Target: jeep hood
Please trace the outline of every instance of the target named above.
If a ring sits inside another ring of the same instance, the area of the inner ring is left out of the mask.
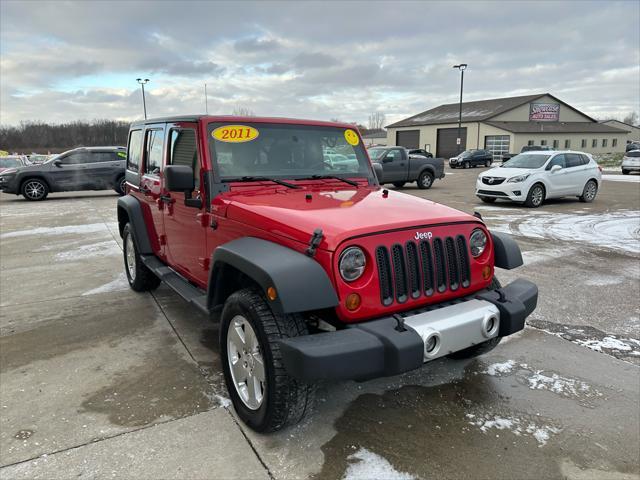
[[[320,248],[333,251],[344,241],[350,238],[392,230],[425,228],[431,225],[454,222],[478,222],[477,218],[463,212],[424,199],[390,190],[386,196],[380,187],[361,186],[357,189],[331,188],[285,190],[280,188],[257,192],[231,192],[225,195],[227,202],[226,216],[236,221],[264,229],[271,233],[307,243],[315,229],[321,228],[324,235]]]

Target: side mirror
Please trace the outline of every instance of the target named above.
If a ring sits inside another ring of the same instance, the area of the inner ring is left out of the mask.
[[[189,192],[193,191],[195,187],[194,178],[194,173],[192,167],[181,165],[170,165],[165,167],[164,172],[165,186],[168,191],[179,192]]]
[[[556,164],[552,166],[550,171],[553,173],[554,173],[562,169],[562,167],[561,166]]]
[[[380,184],[382,183],[383,175],[383,168],[381,164],[376,162],[372,164],[373,168],[376,178]]]
[[[382,161],[384,163],[388,163],[392,162],[394,157],[392,155],[388,155],[384,157]]]
[[[61,160],[55,160],[53,163],[53,165],[60,168],[62,164]]]

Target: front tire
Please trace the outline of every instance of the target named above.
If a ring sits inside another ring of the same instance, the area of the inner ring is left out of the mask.
[[[479,356],[489,352],[495,348],[501,341],[502,337],[494,337],[484,342],[453,353],[448,355],[449,358],[456,359],[467,359]],[[491,283],[488,288],[490,290],[495,290],[502,287],[497,278],[494,276]]]
[[[132,233],[131,223],[127,223],[123,230],[123,249],[125,270],[130,287],[135,291],[141,292],[153,290],[159,286],[161,280],[143,264],[135,243]]]
[[[586,203],[591,203],[595,199],[597,194],[598,188],[597,184],[595,180],[589,180],[584,187],[582,195],[578,197],[581,202]]]
[[[624,175],[628,175],[630,173],[629,170],[623,169],[622,170],[622,174]]]
[[[465,169],[469,169],[470,167],[470,163],[468,162],[464,162],[463,167]]]
[[[527,197],[524,203],[527,207],[533,208],[537,208],[541,206],[544,200],[545,196],[545,191],[544,186],[538,183],[533,185],[530,189],[528,193]]]
[[[274,315],[265,298],[259,290],[254,288],[247,288],[232,294],[225,303],[221,318],[220,335],[220,345],[224,376],[233,405],[239,417],[252,429],[259,432],[272,432],[301,421],[312,409],[316,386],[303,383],[290,376],[284,368],[279,340],[308,334],[307,325],[303,318],[297,315]]]
[[[418,187],[421,189],[430,189],[433,184],[434,179],[433,175],[429,172],[426,171],[421,173],[417,181]]]
[[[117,179],[114,189],[116,193],[121,196],[125,195],[126,191],[126,180],[125,176],[121,176],[123,177]]]
[[[49,192],[49,187],[45,181],[37,178],[32,178],[25,180],[21,187],[21,192],[25,199],[32,201],[40,201],[46,199]]]
[[[490,160],[486,160],[485,165],[485,167],[490,167],[492,163],[492,161]]]

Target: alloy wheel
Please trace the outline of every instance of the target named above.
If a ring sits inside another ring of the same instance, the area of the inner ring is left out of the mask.
[[[125,247],[125,251],[126,265],[129,276],[132,282],[135,281],[136,273],[136,264],[135,247],[133,243],[132,236],[130,233],[126,238]]]
[[[587,201],[590,201],[594,199],[596,195],[597,189],[596,184],[592,181],[587,184],[587,185],[585,189],[584,196]]]
[[[25,185],[23,190],[25,197],[26,195],[29,199],[36,200],[43,198],[45,191],[45,186],[41,182],[37,181],[28,181]]]
[[[251,325],[245,317],[238,315],[233,318],[229,324],[227,335],[227,354],[231,375],[236,392],[245,406],[252,410],[258,410],[263,403],[266,387],[266,373],[263,359],[257,336]]]
[[[538,186],[535,186],[533,190],[532,195],[532,199],[531,201],[534,206],[538,206],[542,203],[543,199],[543,191],[542,187]]]

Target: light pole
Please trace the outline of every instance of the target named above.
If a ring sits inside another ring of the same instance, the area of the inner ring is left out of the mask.
[[[145,79],[137,78],[136,81],[141,85],[142,93],[144,116],[145,120],[147,119],[146,106],[145,94],[144,85],[150,81],[149,79]]]
[[[462,144],[461,139],[461,131],[462,109],[463,87],[464,75],[464,71],[467,67],[467,64],[459,64],[452,67],[460,70],[461,74],[460,95],[459,108],[458,131],[457,135],[458,155],[461,153]]]

